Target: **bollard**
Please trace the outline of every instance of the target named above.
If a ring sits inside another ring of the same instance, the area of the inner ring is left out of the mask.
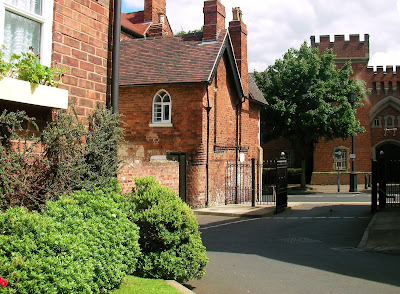
[[[365,173],[365,189],[368,189],[367,176]]]

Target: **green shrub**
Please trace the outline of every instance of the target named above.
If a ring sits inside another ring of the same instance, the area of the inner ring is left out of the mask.
[[[301,182],[301,177],[302,169],[300,168],[289,168],[287,169],[288,177],[288,183],[291,184],[300,184]]]
[[[143,277],[159,278],[164,279],[172,279],[182,282],[186,281],[190,279],[199,278],[205,274],[205,267],[208,261],[205,248],[202,243],[198,227],[197,221],[191,209],[177,197],[171,189],[160,185],[151,176],[135,180],[137,187],[134,200],[137,212],[136,219],[136,224],[139,226],[140,234],[139,242],[142,253],[138,261],[138,267],[135,275]]]
[[[82,189],[89,191],[103,188],[111,178],[116,176],[120,161],[117,156],[118,145],[123,142],[123,130],[119,126],[119,115],[104,107],[98,106],[88,117],[88,125],[87,130],[73,110],[69,113],[63,110],[59,111],[54,118],[41,133],[40,140],[23,131],[23,124],[30,123],[35,127],[34,119],[30,118],[23,112],[4,112],[0,114],[0,211],[15,206],[24,206],[32,210],[40,210],[46,201],[57,199],[62,194]]]
[[[134,210],[134,205],[131,199],[112,191],[115,187],[115,183],[111,183],[106,189],[108,193],[98,190],[92,193],[84,191],[77,191],[69,197],[64,196],[55,202],[48,202],[42,214],[35,212],[28,212],[23,208],[10,208],[4,213],[0,213],[0,275],[8,281],[7,287],[0,289],[0,293],[105,293],[121,284],[126,274],[131,274],[136,270],[137,258],[140,252],[138,241],[139,234],[137,226],[132,222],[132,214]]]

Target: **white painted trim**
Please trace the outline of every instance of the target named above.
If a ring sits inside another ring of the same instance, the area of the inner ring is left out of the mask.
[[[171,123],[151,123],[150,122],[149,127],[158,127],[162,128],[173,127],[173,124]]]
[[[0,45],[4,44],[3,43],[4,27],[4,14],[6,9],[9,11],[28,18],[41,24],[41,28],[40,59],[41,64],[48,66],[51,66],[52,48],[52,32],[54,8],[54,0],[42,0],[42,15],[38,15],[29,11],[20,8],[14,5],[4,2],[4,0],[0,0]]]
[[[68,107],[68,91],[66,90],[48,86],[34,84],[24,81],[6,77],[0,77],[0,99],[3,100],[42,106],[54,108],[67,109]]]
[[[168,91],[164,90],[166,89],[161,89],[153,96],[152,105],[152,124],[171,124],[172,127],[171,121],[172,113],[172,100],[171,96]],[[169,106],[169,119],[167,120],[161,120],[160,122],[156,121],[155,120],[154,113],[154,109],[155,99],[161,92],[165,92],[169,97],[170,101],[169,103],[162,102],[161,105],[161,111],[162,117],[164,112],[163,106],[166,104],[170,105]]]

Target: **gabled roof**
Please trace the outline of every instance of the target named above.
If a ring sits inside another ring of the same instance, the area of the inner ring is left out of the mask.
[[[142,37],[145,35],[151,24],[152,23],[144,23],[144,11],[138,11],[140,12],[126,13],[128,14],[122,13],[121,14],[121,27],[123,31],[128,31],[128,33],[134,34],[138,37]]]
[[[229,35],[227,31],[223,29],[215,41],[211,42],[202,42],[202,33],[170,37],[139,39],[121,41],[120,58],[120,70],[119,74],[120,86],[130,86],[156,84],[187,83],[197,83],[206,82],[211,83],[215,75],[219,63],[223,55],[227,54],[237,91],[240,97],[243,97],[243,90],[233,52]]]
[[[249,89],[249,98],[255,102],[262,104],[268,105],[268,103],[264,97],[262,92],[261,91],[258,87],[253,73],[249,73],[248,75]]]

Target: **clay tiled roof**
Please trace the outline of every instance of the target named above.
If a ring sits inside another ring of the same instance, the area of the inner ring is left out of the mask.
[[[152,23],[144,23],[144,11],[138,11],[140,12],[136,12],[125,14],[126,13],[121,13],[121,27],[129,30],[143,37],[146,33],[151,24]]]
[[[145,85],[150,84],[185,83],[202,82],[210,82],[216,67],[229,41],[226,30],[223,30],[220,34],[216,42],[209,42],[203,43],[201,40],[201,35],[181,36],[121,41],[120,60],[120,68],[119,77],[121,86]]]
[[[249,73],[248,78],[249,85],[250,99],[254,100],[256,102],[267,105],[268,103],[264,97],[261,91],[258,87],[253,73]]]

